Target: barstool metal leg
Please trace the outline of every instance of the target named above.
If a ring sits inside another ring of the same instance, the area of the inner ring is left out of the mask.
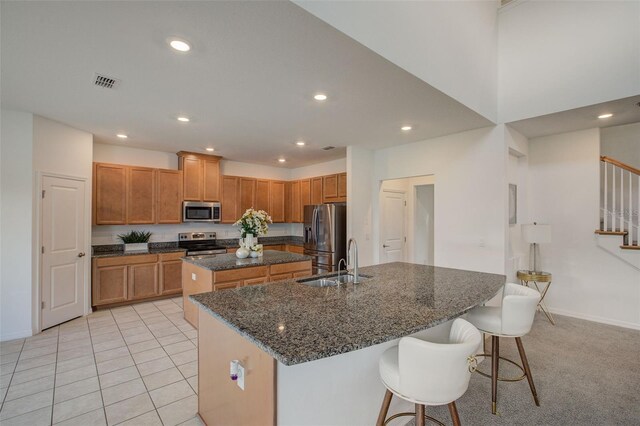
[[[415,422],[416,426],[425,426],[425,406],[421,404],[415,404],[415,409],[416,417]]]
[[[536,405],[540,406],[539,400],[537,394],[531,373],[525,351],[520,336],[515,338],[517,346],[523,365],[528,382]]]
[[[456,406],[455,401],[450,403],[449,402],[448,406],[453,423],[454,426],[459,426],[461,425]]]
[[[378,418],[376,424],[376,426],[383,426],[387,416],[391,400],[392,400],[393,394],[392,392],[387,389],[384,397]]]
[[[497,387],[499,363],[499,336],[492,336],[492,351],[491,355],[492,365],[492,414],[497,414]]]

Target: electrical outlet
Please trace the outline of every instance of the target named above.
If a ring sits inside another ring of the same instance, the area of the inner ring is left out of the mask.
[[[196,273],[192,273],[191,276],[192,280],[195,281],[197,280]]]
[[[485,240],[484,238],[480,238],[479,243],[479,247],[485,247]]]
[[[237,384],[243,391],[245,387],[244,379],[245,381],[245,370],[243,365],[239,363],[238,364],[238,377],[236,381]]]

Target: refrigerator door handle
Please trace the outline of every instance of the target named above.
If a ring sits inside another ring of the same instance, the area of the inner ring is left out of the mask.
[[[311,231],[311,239],[315,247],[316,244],[317,246],[317,236],[318,232],[317,223],[317,208],[314,208],[312,216]]]

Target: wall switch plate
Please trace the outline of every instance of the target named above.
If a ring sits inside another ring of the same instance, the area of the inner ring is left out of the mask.
[[[196,273],[192,273],[191,276],[192,280],[195,281],[196,281],[197,277],[196,278]]]
[[[245,370],[243,365],[239,363],[238,364],[238,377],[236,381],[237,384],[243,391],[245,387],[244,383],[245,375]]]

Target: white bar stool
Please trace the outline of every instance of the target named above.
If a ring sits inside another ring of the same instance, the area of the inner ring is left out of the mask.
[[[380,376],[387,389],[383,400],[376,426],[386,425],[390,421],[401,416],[415,415],[417,426],[424,426],[426,418],[442,425],[439,421],[425,415],[425,405],[435,406],[448,404],[449,409],[454,425],[461,425],[455,403],[467,390],[471,373],[475,368],[476,363],[473,355],[479,347],[481,340],[480,332],[470,323],[462,319],[457,319],[453,322],[449,337],[449,343],[443,344],[430,342],[411,337],[405,337],[400,340],[399,345],[386,350],[381,357],[379,363]],[[386,419],[393,394],[415,404],[415,413],[398,413]]]
[[[491,354],[484,353],[476,356],[491,356],[491,376],[478,370],[479,374],[492,379],[492,413],[497,414],[497,381],[518,381],[527,378],[536,406],[540,406],[537,394],[521,338],[529,332],[532,326],[538,303],[540,299],[540,293],[533,289],[515,283],[506,283],[503,290],[502,303],[500,307],[492,307],[488,306],[476,307],[467,314],[468,321],[475,325],[479,330],[492,336],[492,347]],[[499,356],[499,337],[514,337],[521,357],[522,367],[513,361]],[[501,359],[514,365],[523,372],[523,376],[516,378],[505,378],[499,377],[499,359]]]

